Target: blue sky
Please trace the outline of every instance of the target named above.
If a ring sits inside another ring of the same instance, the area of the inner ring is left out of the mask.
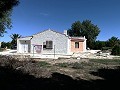
[[[11,30],[7,30],[7,33],[1,38],[0,36],[0,41],[4,41],[6,42],[11,41],[10,35],[14,33],[21,34],[19,35],[25,36],[29,36],[33,34],[37,33],[50,28],[50,29],[55,30],[59,32],[63,32],[63,30],[66,30],[70,28],[72,23],[79,20],[79,21],[83,22],[82,21],[87,19],[92,21],[93,24],[97,25],[100,29],[101,31],[98,37],[97,36],[97,40],[107,40],[113,36],[120,38],[120,0],[20,0],[20,2],[19,6],[15,7],[13,10],[12,17],[11,15],[13,28]]]

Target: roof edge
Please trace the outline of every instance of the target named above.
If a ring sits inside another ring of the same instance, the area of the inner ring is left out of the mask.
[[[44,30],[35,34],[32,35],[36,35],[46,31],[50,31],[63,35],[67,37],[70,37],[68,36],[67,36],[63,33],[61,33],[51,29],[48,29]]]

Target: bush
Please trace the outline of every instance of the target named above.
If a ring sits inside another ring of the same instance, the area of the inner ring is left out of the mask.
[[[75,62],[74,64],[73,62],[72,68],[77,69],[83,69],[84,67],[83,63],[81,63]]]
[[[40,67],[49,66],[50,64],[44,61],[40,61],[39,64]]]
[[[69,67],[70,64],[66,63],[58,63],[58,66],[63,67]]]
[[[102,47],[102,50],[111,50],[111,47]]]
[[[0,52],[4,51],[4,49],[2,48],[0,48]]]
[[[10,48],[11,48],[11,44],[12,46],[11,42],[2,42],[1,44],[1,48],[7,48],[5,47]]]
[[[112,53],[110,54],[115,55],[119,55],[120,57],[120,45],[115,45],[112,50]]]

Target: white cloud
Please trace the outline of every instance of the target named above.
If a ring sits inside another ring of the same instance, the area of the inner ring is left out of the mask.
[[[44,16],[48,16],[49,14],[41,12],[40,15]]]

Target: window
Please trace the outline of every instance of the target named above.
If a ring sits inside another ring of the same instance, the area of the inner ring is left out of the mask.
[[[43,42],[43,49],[52,49],[53,47],[53,42],[51,41],[45,41],[47,42]]]
[[[53,47],[53,42],[51,41],[46,41],[46,49],[52,49]]]
[[[75,42],[75,48],[79,48],[79,42]]]
[[[46,42],[43,42],[43,49],[46,49]]]

